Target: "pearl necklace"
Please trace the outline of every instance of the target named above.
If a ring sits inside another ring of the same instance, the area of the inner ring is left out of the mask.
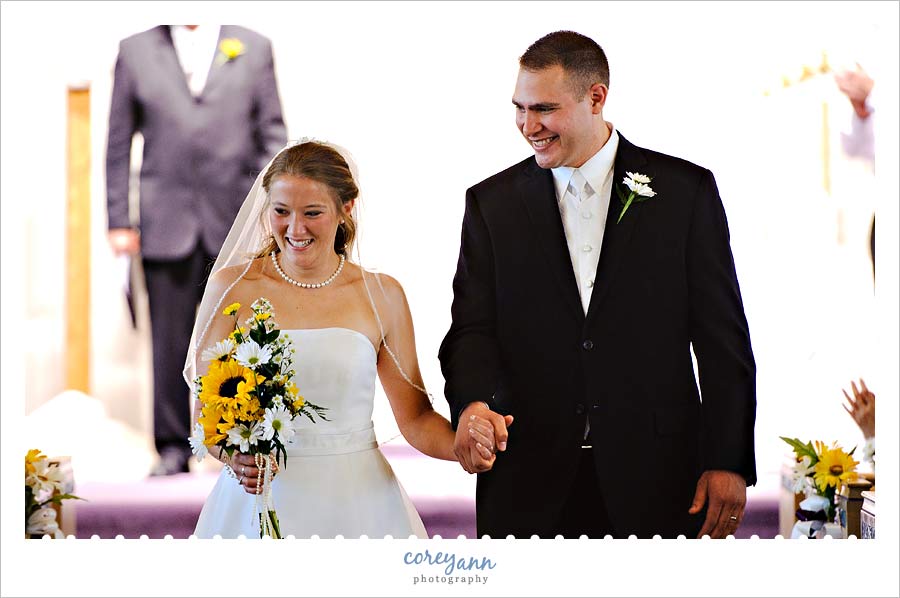
[[[275,268],[282,278],[289,283],[302,288],[313,289],[324,287],[332,283],[342,271],[345,263],[345,256],[342,254],[339,255],[340,261],[338,266],[334,273],[327,279],[320,283],[305,283],[297,281],[287,276],[280,266],[274,251],[269,254],[270,255],[270,256]]]

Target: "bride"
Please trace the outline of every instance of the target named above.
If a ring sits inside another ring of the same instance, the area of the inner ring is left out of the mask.
[[[349,260],[357,230],[354,207],[359,194],[352,160],[345,150],[329,143],[306,141],[284,147],[258,177],[235,222],[211,274],[198,315],[184,376],[189,384],[210,367],[201,358],[203,350],[231,333],[234,320],[222,314],[222,307],[235,303],[248,306],[262,296],[271,302],[279,329],[291,339],[294,349],[294,383],[306,401],[326,408],[327,421],[295,418],[296,435],[286,445],[287,461],[271,482],[271,495],[284,537],[385,537],[428,536],[420,517],[377,446],[372,420],[376,373],[380,380],[401,433],[412,446],[430,457],[458,461],[468,473],[490,470],[495,458],[493,429],[487,420],[470,421],[470,432],[479,442],[472,454],[454,455],[454,433],[449,422],[434,410],[424,389],[417,361],[412,318],[402,287],[391,276],[372,274]],[[259,537],[257,494],[261,476],[253,456],[236,451],[231,455],[214,445],[209,454],[226,464],[200,514],[194,534],[199,537]],[[200,413],[199,399],[194,406],[195,426]]]

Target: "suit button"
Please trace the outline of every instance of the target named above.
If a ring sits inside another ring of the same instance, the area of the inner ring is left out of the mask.
[[[588,339],[584,341],[583,342],[582,346],[584,350],[588,351],[592,350],[594,345],[593,342],[589,339]]]
[[[583,405],[579,403],[579,404],[576,405],[576,414],[580,414],[579,415],[584,413],[585,409]]]

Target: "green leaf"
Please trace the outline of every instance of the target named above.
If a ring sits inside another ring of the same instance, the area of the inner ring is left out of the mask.
[[[616,192],[620,200],[620,202],[624,204],[627,200],[620,186],[617,184],[615,187]]]
[[[802,443],[799,439],[780,436],[780,438],[791,446],[794,450],[798,457],[807,456],[811,457],[812,463],[816,463],[819,460],[811,443]]]
[[[65,493],[67,494],[61,494],[52,496],[47,502],[52,502],[55,504],[60,504],[64,500],[68,499],[87,500],[85,499],[71,494]]]
[[[250,339],[251,339],[261,346],[265,344],[264,339],[265,335],[264,330],[262,333],[258,327],[251,328],[249,335]]]

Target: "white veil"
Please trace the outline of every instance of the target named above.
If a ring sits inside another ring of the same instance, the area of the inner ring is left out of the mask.
[[[402,366],[398,357],[386,342],[384,327],[373,297],[373,288],[385,301],[387,296],[377,273],[365,269],[360,258],[361,232],[360,214],[362,194],[357,165],[347,149],[327,141],[304,137],[296,141],[291,141],[275,155],[257,177],[238,213],[209,274],[209,280],[225,268],[244,265],[234,270],[239,273],[222,293],[211,291],[210,284],[206,287],[198,310],[183,371],[184,379],[191,389],[193,398],[194,381],[198,375],[196,356],[217,339],[206,339],[208,329],[225,298],[237,282],[247,274],[253,259],[265,245],[272,233],[268,228],[268,219],[261,217],[268,197],[262,183],[266,173],[277,156],[289,148],[309,142],[313,142],[330,147],[339,153],[347,163],[359,191],[351,214],[358,227],[352,255],[347,256],[348,260],[355,262],[360,268],[368,299],[378,327],[381,341],[405,381],[426,395],[433,404],[433,398],[426,390],[411,380]]]

